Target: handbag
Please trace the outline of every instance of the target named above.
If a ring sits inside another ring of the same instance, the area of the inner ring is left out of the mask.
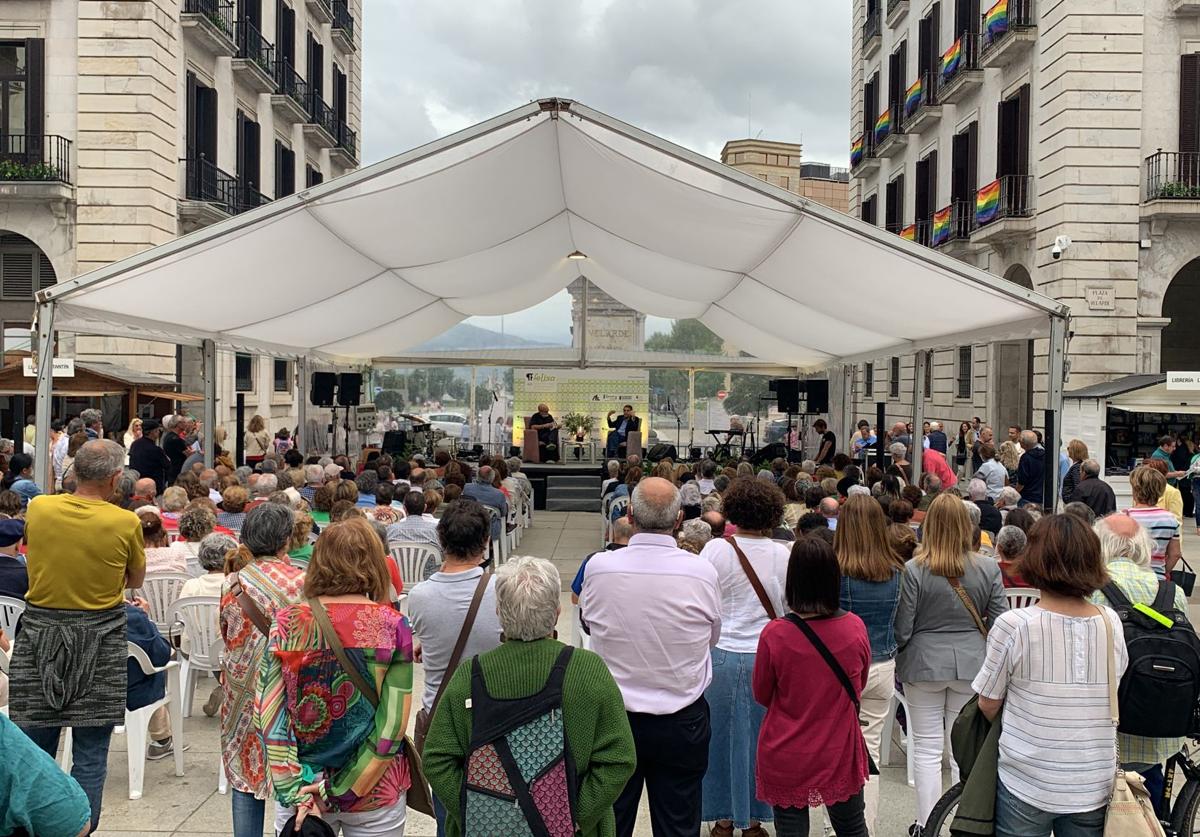
[[[330,648],[346,675],[357,689],[374,707],[378,707],[379,697],[375,686],[368,681],[346,655],[345,649],[336,632],[323,605],[315,597],[308,600],[320,635]],[[421,759],[411,740],[405,735],[403,744],[410,777],[410,786],[406,795],[406,806],[430,817],[434,816],[431,791],[424,773]]]
[[[948,582],[970,614],[977,628],[986,641],[988,634],[988,629],[968,593],[963,587],[959,578],[955,577],[947,577]]]
[[[856,718],[861,714],[860,700],[846,672],[828,648],[804,619],[794,613],[790,613],[784,618],[801,630],[822,657],[839,681],[854,705]],[[869,776],[879,775],[880,772],[868,748],[867,752]],[[860,719],[860,727],[863,725]]]
[[[448,663],[429,711],[422,708],[417,713],[414,726],[414,742],[418,753],[422,752],[432,719],[433,713],[441,699],[451,677],[457,668],[464,652],[466,643],[474,623],[491,574],[486,570],[481,576],[477,585]]]
[[[1172,570],[1170,574],[1170,578],[1179,588],[1183,590],[1186,596],[1190,597],[1194,589],[1197,576],[1185,559],[1181,555],[1180,562],[1185,568]]]
[[[770,621],[778,617],[773,604],[770,600],[755,570],[742,550],[737,544],[733,536],[727,536],[723,539],[733,548],[739,560],[742,569],[747,577],[759,600],[766,612]]]
[[[1107,808],[1104,831],[1104,837],[1165,837],[1165,833],[1157,816],[1142,776],[1134,771],[1124,771],[1120,766],[1119,737],[1116,742],[1116,765],[1114,787]],[[1119,722],[1118,695],[1118,679],[1115,661],[1114,642],[1110,623],[1102,609],[1097,608],[1101,615],[1105,631],[1110,714],[1114,733]]]
[[[246,618],[265,636],[269,637],[271,622],[250,596],[245,591],[241,583],[240,574],[235,573],[230,585],[230,591]]]

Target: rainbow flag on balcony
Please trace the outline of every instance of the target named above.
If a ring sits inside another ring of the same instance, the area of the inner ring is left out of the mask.
[[[923,86],[922,79],[918,78],[906,91],[905,96],[905,117],[910,116],[917,110],[921,103],[923,92]]]
[[[952,207],[948,207],[934,213],[932,227],[932,246],[937,247],[949,240],[951,223]]]
[[[851,167],[855,167],[861,163],[864,155],[864,137],[860,136],[852,142],[850,156]]]
[[[941,61],[941,68],[943,81],[948,81],[957,73],[960,68],[962,60],[962,39],[960,38],[955,41],[943,55]]]
[[[984,27],[989,43],[993,42],[1008,31],[1008,0],[999,0],[986,12],[984,20]]]
[[[902,229],[899,234],[902,239],[909,241],[916,241],[916,225],[912,224]]]
[[[1000,179],[998,179],[980,189],[977,193],[976,204],[976,226],[982,226],[995,220],[998,217],[1001,187]]]
[[[891,129],[891,112],[889,107],[879,115],[875,124],[875,140],[877,144],[883,141],[888,135]]]

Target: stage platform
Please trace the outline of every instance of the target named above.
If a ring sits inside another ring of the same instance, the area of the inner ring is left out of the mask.
[[[603,463],[578,463],[569,461],[561,463],[533,464],[529,463],[523,464],[521,470],[527,475],[534,489],[534,510],[586,512],[600,512],[600,489],[603,478]]]

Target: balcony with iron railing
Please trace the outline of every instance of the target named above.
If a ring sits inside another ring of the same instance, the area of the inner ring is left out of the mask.
[[[942,56],[940,69],[941,75],[939,82],[939,99],[942,104],[954,104],[981,87],[983,82],[983,71],[979,62],[979,50],[980,38],[978,32],[963,32]]]
[[[1200,219],[1200,152],[1173,152],[1160,150],[1145,159],[1145,192],[1142,208],[1142,215],[1148,219],[1161,218]]]
[[[876,155],[882,158],[888,158],[904,151],[907,147],[907,139],[904,127],[904,112],[903,103],[897,102],[889,106],[876,122]],[[886,114],[886,130],[879,130]]]
[[[946,226],[938,235],[934,245],[950,252],[960,253],[966,250],[975,227],[975,207],[972,200],[955,200],[939,214],[943,217]]]
[[[863,177],[879,168],[880,161],[876,154],[874,135],[874,130],[869,130],[852,142],[850,161],[850,173],[855,177]]]
[[[905,133],[918,134],[938,122],[941,116],[941,108],[938,94],[940,74],[936,71],[931,70],[923,73],[905,92],[902,123]]]
[[[1035,0],[996,0],[995,4],[982,16],[980,63],[982,67],[1005,67],[1015,63],[1030,52],[1037,37],[1037,26]]]
[[[318,23],[331,23],[333,20],[333,9],[331,0],[306,0],[306,5],[311,21]]]
[[[863,27],[863,45],[862,56],[864,60],[872,57],[880,49],[882,42],[882,22],[879,10],[877,7],[868,11],[867,17]]]
[[[1033,177],[1029,175],[1005,175],[978,190],[974,216],[975,229],[970,237],[973,244],[993,244],[1031,237],[1035,234],[1034,205],[1035,188]]]
[[[909,0],[887,0],[886,13],[886,25],[890,28],[895,27],[898,22],[906,16],[909,5]]]
[[[308,107],[311,96],[309,84],[297,73],[290,62],[282,58],[277,58],[275,65],[275,86],[271,100],[275,114],[290,123],[301,124],[309,120]]]
[[[237,183],[237,200],[234,208],[236,213],[246,212],[269,203],[272,199],[257,190],[256,185],[252,183]]]
[[[233,0],[184,0],[179,22],[185,37],[192,39],[198,46],[217,56],[231,56],[236,53],[237,47],[235,36],[235,13]]]
[[[335,112],[322,98],[318,91],[310,90],[308,106],[308,119],[303,126],[304,133],[322,146],[328,148],[335,148],[337,144],[337,121]]]
[[[350,13],[348,0],[333,0],[333,21],[331,31],[331,38],[335,46],[345,53],[353,52],[356,48],[354,27],[355,23],[354,17]]]
[[[190,232],[236,214],[239,210],[239,185],[235,177],[222,170],[202,154],[195,154],[184,159],[184,193],[179,205],[179,220],[184,232]]]
[[[71,172],[71,141],[59,135],[35,135],[9,134],[0,136],[0,198],[7,200],[22,200],[36,202],[64,202],[74,199]]]
[[[358,160],[357,139],[356,133],[345,121],[338,121],[336,125],[336,136],[337,144],[330,151],[331,160],[347,168],[357,165]]]
[[[232,70],[248,86],[259,92],[271,93],[276,89],[275,70],[275,48],[248,19],[242,18],[237,25],[237,53],[232,62]]]

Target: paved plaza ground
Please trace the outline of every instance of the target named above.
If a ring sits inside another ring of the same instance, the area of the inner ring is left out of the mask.
[[[203,683],[198,689],[194,717],[185,720],[185,735],[189,748],[185,754],[185,777],[174,777],[172,758],[147,763],[143,799],[128,800],[125,736],[113,736],[100,837],[123,835],[231,835],[230,797],[218,794],[219,728],[217,720],[204,717],[199,708],[208,690]],[[553,559],[567,584],[583,556],[599,547],[599,515],[592,513],[566,513],[542,512],[536,515],[533,528],[527,531],[517,553]],[[888,837],[903,835],[915,812],[915,793],[905,782],[904,752],[897,743],[892,750],[892,766],[882,766],[882,792],[877,836]],[[433,821],[411,811],[406,834],[423,837],[436,834]],[[1185,528],[1185,556],[1191,544],[1200,544],[1190,523]],[[637,833],[650,835],[649,814],[643,811]],[[569,619],[560,619],[559,636],[570,642]],[[414,693],[421,694],[422,671],[418,665]],[[820,835],[819,818],[813,818],[812,835]],[[564,615],[570,612],[569,594],[563,594]],[[1192,605],[1193,624],[1200,615],[1196,603]]]

